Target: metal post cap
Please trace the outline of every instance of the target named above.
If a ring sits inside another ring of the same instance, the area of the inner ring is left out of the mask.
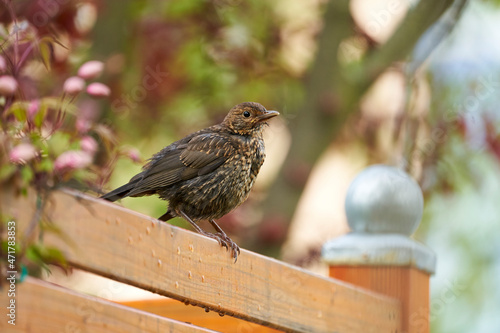
[[[375,165],[367,168],[358,175],[351,184],[347,192],[345,203],[345,208],[349,226],[353,231],[373,233],[397,233],[409,236],[415,231],[419,224],[423,213],[423,197],[420,187],[408,174],[394,167],[382,165]]]
[[[322,254],[322,260],[330,265],[373,266],[407,266],[414,267],[431,274],[435,272],[436,258],[434,252],[421,243],[417,242],[409,237],[418,226],[423,213],[423,197],[420,187],[410,176],[397,168],[381,165],[375,165],[367,168],[358,175],[348,189],[345,204],[347,219],[352,232],[329,241],[323,245]]]

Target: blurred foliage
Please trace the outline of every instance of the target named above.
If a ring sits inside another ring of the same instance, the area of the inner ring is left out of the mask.
[[[259,225],[276,224],[276,231],[290,220],[310,170],[330,144],[347,119],[358,110],[361,97],[378,77],[390,66],[407,58],[420,37],[442,14],[453,2],[448,1],[436,6],[431,1],[421,1],[407,16],[392,38],[384,44],[380,44],[358,28],[349,13],[349,1],[321,3],[314,4],[316,14],[307,21],[280,11],[285,8],[280,4],[259,0],[247,1],[185,1],[176,0],[167,2],[145,1],[99,2],[99,19],[95,27],[91,53],[107,65],[107,80],[112,88],[110,103],[104,110],[103,117],[117,131],[121,141],[138,147],[144,157],[150,156],[172,141],[188,133],[220,120],[231,106],[246,100],[258,101],[270,108],[282,111],[294,138],[289,155],[282,172],[270,190],[264,203],[265,215],[272,213],[271,219],[252,223],[254,230],[250,231],[235,218],[228,216],[223,223],[236,224],[234,232],[244,234],[247,247],[266,251],[259,239]],[[289,51],[294,37],[303,35],[317,43],[317,53],[309,49],[310,57],[298,68],[290,67],[291,59],[297,56]],[[153,215],[161,215],[165,203],[148,199],[124,199],[124,204],[131,208]],[[110,183],[116,187],[137,171],[139,167],[120,169],[120,164]],[[278,237],[266,252],[275,255],[283,239]],[[248,205],[259,211],[255,201],[249,201]]]
[[[0,183],[2,188],[9,188],[12,195],[27,195],[28,191],[36,191],[37,205],[29,226],[21,235],[21,230],[17,230],[16,255],[16,267],[28,268],[29,274],[38,275],[41,269],[48,269],[48,264],[66,267],[64,258],[58,249],[44,246],[43,235],[50,232],[64,238],[42,212],[52,190],[64,186],[96,189],[107,180],[119,156],[127,155],[128,151],[117,146],[114,134],[108,126],[98,121],[99,105],[93,98],[105,96],[107,87],[99,83],[87,84],[100,74],[102,64],[94,62],[81,66],[77,74],[82,77],[71,76],[85,60],[76,55],[85,47],[85,27],[77,24],[78,15],[89,8],[87,2],[77,1],[61,5],[55,2],[47,3],[45,7],[34,1],[3,1],[0,10],[0,104],[1,110],[0,124],[2,128],[0,135]],[[0,226],[2,269],[1,274],[5,274],[11,243],[7,236],[8,222],[13,220],[11,216],[6,216],[0,212],[2,217]]]
[[[220,121],[230,107],[243,101],[257,101],[272,109],[282,109],[279,103],[287,96],[298,96],[302,94],[301,83],[293,72],[288,70],[281,57],[282,41],[279,16],[275,13],[274,4],[264,1],[187,1],[149,2],[126,1],[119,4],[112,2],[101,3],[100,17],[94,30],[94,42],[91,52],[108,65],[108,81],[113,92],[103,118],[116,129],[122,142],[136,146],[144,157],[149,157],[169,143],[191,132]],[[133,209],[155,216],[161,215],[166,203],[151,198],[123,199],[124,204]],[[130,169],[119,164],[112,178],[112,186],[117,186],[137,171],[138,167]],[[184,223],[181,218],[173,223]]]

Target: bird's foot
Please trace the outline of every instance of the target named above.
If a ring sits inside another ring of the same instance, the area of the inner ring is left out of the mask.
[[[220,245],[226,247],[227,250],[231,250],[232,254],[232,256],[235,260],[236,263],[237,258],[240,253],[240,249],[238,245],[229,237],[224,233],[217,232],[219,233],[214,234],[218,237]]]
[[[238,245],[229,237],[224,233],[223,232],[211,233],[205,232],[204,235],[213,239],[217,240],[220,245],[221,246],[227,248],[225,249],[232,252],[232,256],[235,260],[236,263],[237,259],[237,258],[240,253],[240,249]]]
[[[209,221],[217,232],[218,233],[215,233],[216,236],[217,234],[219,243],[223,246],[228,250],[231,248],[232,256],[235,260],[235,264],[240,251],[240,249],[238,245],[228,237],[225,233],[216,222],[215,220],[211,219]]]
[[[232,255],[236,263],[238,255],[240,254],[240,249],[238,245],[228,237],[225,233],[217,224],[213,219],[209,220],[209,221],[217,232],[215,233],[211,233],[207,232],[202,229],[186,214],[182,211],[179,211],[180,215],[186,219],[194,228],[197,232],[203,235],[213,239],[217,240],[219,244],[227,250],[231,249]],[[167,212],[164,216],[168,214]]]

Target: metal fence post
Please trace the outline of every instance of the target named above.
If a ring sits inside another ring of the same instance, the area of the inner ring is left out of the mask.
[[[346,235],[331,240],[324,244],[322,252],[322,259],[329,264],[331,277],[399,299],[402,305],[401,330],[406,333],[422,333],[429,332],[429,276],[435,272],[436,256],[429,248],[409,238],[419,225],[423,210],[423,197],[420,187],[411,177],[397,168],[381,165],[374,165],[361,172],[352,183],[347,193],[345,205],[348,223],[352,231]]]

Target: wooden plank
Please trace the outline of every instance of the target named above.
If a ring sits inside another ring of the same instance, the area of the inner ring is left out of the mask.
[[[413,333],[426,333],[430,332],[429,312],[428,312],[430,305],[429,274],[414,267],[400,266],[393,267],[383,266],[343,266],[330,266],[330,276],[376,292],[381,293],[400,300],[402,306],[401,315],[402,321],[401,326],[402,332]]]
[[[45,209],[46,216],[72,240],[71,246],[56,237],[45,237],[47,242],[64,250],[70,263],[79,268],[194,305],[287,331],[306,332],[397,332],[400,321],[400,310],[399,301],[355,287],[342,282],[312,274],[294,266],[244,250],[235,264],[227,251],[220,247],[216,241],[129,210],[114,204],[73,191],[68,190],[53,192]],[[3,216],[11,216],[20,225],[26,226],[32,218],[35,199],[33,193],[27,198],[3,191],[1,201]]]
[[[135,301],[119,302],[121,304],[165,317],[171,318],[179,321],[186,322],[199,326],[226,333],[276,333],[280,331],[254,323],[229,316],[221,316],[217,313],[212,311],[206,312],[203,308],[194,306],[187,306],[177,300],[166,298],[161,299],[156,299]]]
[[[16,320],[14,325],[8,324],[4,305],[10,301],[6,293],[2,292],[0,296],[0,302],[2,306],[0,325],[0,331],[6,333],[30,332],[43,333],[65,332],[96,333],[123,332],[182,332],[186,333],[207,332],[215,332],[210,330],[145,312],[98,298],[77,293],[71,290],[32,278],[28,278],[22,283],[16,285]]]

